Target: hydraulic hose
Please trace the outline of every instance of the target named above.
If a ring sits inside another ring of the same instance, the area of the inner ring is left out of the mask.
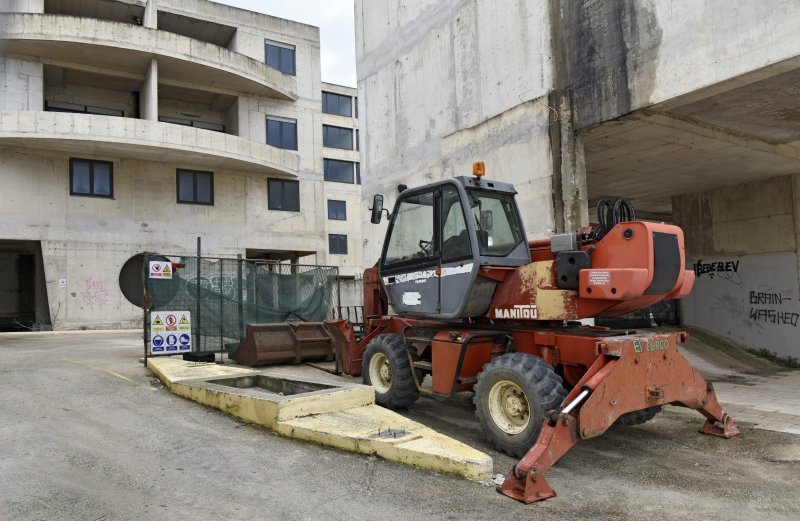
[[[621,222],[631,221],[635,220],[635,212],[632,203],[626,199],[619,199],[615,200],[607,199],[601,199],[597,205],[598,226],[594,239],[599,240],[615,226]]]

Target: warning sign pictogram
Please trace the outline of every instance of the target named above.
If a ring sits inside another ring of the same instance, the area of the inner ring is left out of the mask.
[[[167,355],[188,352],[192,352],[191,312],[186,310],[178,311],[151,311],[150,344],[150,355]]]
[[[171,278],[171,269],[169,265],[170,264],[165,264],[162,272],[163,277],[167,278]]]

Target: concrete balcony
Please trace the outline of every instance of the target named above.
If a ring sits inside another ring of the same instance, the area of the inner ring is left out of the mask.
[[[2,112],[0,116],[0,146],[27,148],[33,147],[50,151],[59,151],[84,157],[103,156],[133,158],[174,163],[181,166],[208,169],[229,169],[297,177],[299,165],[298,154],[235,136],[213,131],[153,121],[98,115],[49,112]]]
[[[173,33],[127,24],[89,18],[58,15],[0,13],[0,39],[4,45],[4,51],[35,56],[59,65],[68,64],[72,68],[143,78],[152,56],[159,60],[159,82],[179,86],[231,94],[245,93],[289,100],[297,99],[296,78],[269,67],[257,60],[215,45]]]

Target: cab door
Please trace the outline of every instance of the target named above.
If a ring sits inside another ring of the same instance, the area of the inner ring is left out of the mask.
[[[390,304],[398,314],[425,317],[435,316],[439,314],[440,306],[440,284],[438,274],[441,260],[439,232],[440,213],[439,202],[442,192],[436,187],[422,191],[416,191],[402,194],[396,205],[388,231],[379,269],[382,282]]]
[[[465,212],[461,194],[455,184],[446,184],[441,187],[441,250],[440,293],[441,297],[439,314],[443,318],[453,318],[472,315],[475,311],[471,305],[479,264],[475,258],[476,247],[474,239],[474,228],[466,218],[470,213]],[[489,290],[493,291],[493,286]]]

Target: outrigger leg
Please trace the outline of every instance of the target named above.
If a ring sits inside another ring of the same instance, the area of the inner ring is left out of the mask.
[[[675,348],[663,349],[656,352],[645,352],[642,345],[667,345],[653,342],[671,334],[665,334],[658,337],[649,336],[645,339],[626,337],[610,341],[603,353],[565,399],[560,410],[552,411],[545,422],[534,446],[511,470],[498,491],[521,502],[534,503],[557,495],[545,478],[545,472],[576,444],[581,440],[602,434],[623,414],[667,403],[695,409],[706,417],[706,423],[698,432],[730,439],[740,433],[732,418],[721,408],[711,384],[705,381]]]

